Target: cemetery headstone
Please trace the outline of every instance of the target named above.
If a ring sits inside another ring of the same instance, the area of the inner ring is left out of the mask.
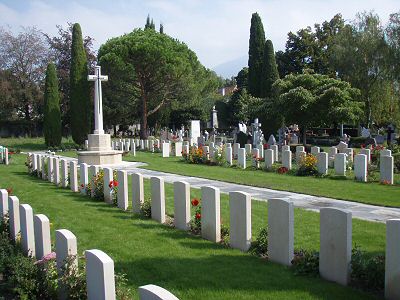
[[[164,183],[164,179],[160,177],[152,177],[150,178],[151,186],[151,216],[152,218],[160,223],[165,223],[166,218],[165,215],[165,196]]]
[[[290,266],[294,256],[294,212],[293,203],[282,199],[268,199],[268,256],[271,261]]]
[[[382,156],[380,159],[380,182],[392,185],[393,183],[394,178],[393,174],[394,172],[394,160],[393,156]]]
[[[144,201],[144,190],[143,175],[138,173],[133,173],[132,176],[132,208],[133,212],[139,214],[141,209],[141,207]]]
[[[22,248],[25,255],[35,257],[35,239],[34,234],[33,215],[33,211],[31,206],[27,204],[20,204],[19,208],[20,212],[21,240]]]
[[[35,249],[36,259],[40,260],[41,259],[45,256],[51,253],[51,247],[50,228],[50,224],[49,220],[46,215],[40,214],[38,214],[34,216],[34,227],[35,245]]]
[[[359,155],[355,155],[354,164],[354,171],[356,180],[364,182],[368,181],[367,180],[367,156],[364,154],[357,154]]]
[[[336,282],[343,285],[347,285],[350,279],[351,263],[352,237],[352,213],[346,211],[334,208],[320,208],[320,245],[319,266],[319,270],[321,277],[327,280]]]
[[[319,174],[323,175],[327,175],[328,173],[328,154],[325,152],[320,152],[318,153],[317,154],[317,170]]]
[[[282,153],[282,163],[283,167],[288,168],[286,169],[291,170],[292,166],[292,154],[290,150],[283,150]]]
[[[335,156],[334,164],[335,172],[336,175],[345,176],[346,174],[346,154],[342,153],[337,153]]]
[[[229,237],[230,235],[230,246],[241,250],[246,251],[250,248],[251,244],[251,198],[250,194],[242,192],[230,192],[229,195],[230,222]]]
[[[117,204],[119,208],[123,210],[127,210],[128,206],[128,186],[127,171],[123,170],[118,170],[117,173],[118,188],[117,195]]]
[[[189,230],[190,228],[191,211],[190,194],[190,187],[189,183],[182,181],[174,182],[174,224],[176,228],[183,230]]]
[[[220,210],[220,191],[218,188],[207,186],[202,186],[201,189],[202,196],[201,217],[201,233],[202,237],[213,242],[218,243],[221,239],[221,233]]]

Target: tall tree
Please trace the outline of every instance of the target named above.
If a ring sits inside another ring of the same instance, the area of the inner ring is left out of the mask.
[[[42,33],[34,27],[23,28],[16,36],[10,31],[0,27],[0,69],[4,70],[8,70],[13,78],[15,85],[15,109],[18,117],[30,121],[39,119],[41,115],[40,111],[42,103],[43,97],[42,91],[40,87],[43,82],[45,75],[46,66],[49,59],[49,52]]]
[[[291,74],[282,79],[277,80],[273,87],[276,93],[279,97],[275,104],[277,108],[275,109],[283,115],[285,122],[292,124],[298,124],[303,134],[303,144],[306,145],[306,130],[311,126],[329,125],[333,123],[352,122],[356,121],[361,117],[363,103],[358,101],[359,97],[359,90],[354,88],[347,82],[331,78],[325,75],[318,74],[314,74],[307,72],[297,75]]]
[[[249,71],[248,90],[251,95],[255,97],[262,97],[262,75],[263,57],[265,41],[265,35],[263,25],[260,17],[257,12],[252,14],[251,22],[249,44],[249,52],[248,65]]]
[[[268,39],[265,44],[264,53],[263,65],[262,70],[262,89],[261,98],[268,98],[272,97],[272,86],[275,81],[279,79],[279,75],[275,58],[275,54],[272,41]]]
[[[335,39],[334,51],[331,60],[337,71],[339,77],[349,82],[355,87],[361,90],[361,96],[365,103],[365,114],[364,123],[367,127],[372,125],[374,110],[373,112],[374,103],[382,101],[382,96],[378,91],[382,84],[388,77],[388,71],[386,66],[389,55],[389,48],[385,39],[384,29],[377,14],[364,12],[358,15],[351,25],[346,25],[344,29],[339,33]]]
[[[46,146],[56,147],[60,146],[62,134],[61,133],[61,124],[60,101],[60,97],[58,87],[58,83],[56,71],[54,63],[49,63],[47,67],[45,83],[44,98],[44,121],[43,128]]]
[[[120,82],[121,87],[127,87],[131,91],[129,105],[135,106],[135,112],[141,123],[141,137],[146,138],[148,134],[148,119],[153,115],[170,108],[172,103],[179,103],[183,105],[192,102],[200,103],[210,92],[214,92],[218,85],[216,81],[212,79],[214,75],[200,64],[194,52],[189,49],[185,44],[165,34],[161,34],[154,30],[147,30],[136,29],[132,32],[110,40],[99,48],[99,62],[114,75],[122,72],[121,76],[113,77],[113,82]]]
[[[63,130],[66,134],[70,134],[70,78],[71,56],[72,37],[73,25],[72,23],[68,23],[68,27],[64,29],[61,25],[57,25],[58,33],[56,36],[51,36],[45,33],[45,36],[50,47],[52,59],[56,65],[57,75],[59,81],[60,99],[60,105],[61,109]],[[83,42],[90,70],[93,70],[94,66],[96,63],[96,55],[93,49],[93,40],[90,36],[86,36],[83,40]]]
[[[72,137],[76,144],[82,145],[90,131],[90,93],[89,84],[87,79],[88,73],[88,64],[85,50],[83,44],[81,28],[79,24],[75,23],[73,26],[71,50],[70,84],[70,107],[71,129]]]

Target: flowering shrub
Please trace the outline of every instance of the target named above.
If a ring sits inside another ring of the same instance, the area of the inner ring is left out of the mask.
[[[304,156],[300,162],[300,165],[298,169],[297,174],[299,176],[310,176],[317,175],[318,173],[316,165],[317,164],[317,160],[315,156],[311,154],[306,154],[308,155]]]
[[[203,148],[199,146],[198,148],[194,147],[191,147],[188,155],[184,156],[183,157],[184,160],[189,163],[200,164],[205,162],[206,160],[205,156],[204,158],[204,153]]]
[[[286,174],[288,172],[288,168],[287,168],[283,166],[282,166],[277,169],[277,173],[282,174]]]
[[[384,180],[380,182],[382,185],[391,185],[391,182],[388,180]]]
[[[311,251],[303,249],[300,249],[295,251],[293,260],[292,261],[292,267],[295,275],[312,275],[317,276],[319,273],[319,253],[315,251]]]
[[[192,233],[197,234],[201,234],[201,208],[200,199],[194,198],[191,201],[191,205],[194,210],[194,213],[192,218],[190,222],[190,229]]]
[[[86,194],[90,196],[92,195],[92,189],[94,193],[94,195],[93,193],[95,199],[103,201],[104,199],[104,171],[100,170],[85,187],[82,183],[80,187],[82,189],[86,188]],[[117,190],[118,184],[116,171],[114,171],[113,174],[113,179],[109,184],[109,186],[111,190],[113,203],[116,205],[116,200]]]

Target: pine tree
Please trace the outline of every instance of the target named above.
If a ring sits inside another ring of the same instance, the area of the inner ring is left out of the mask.
[[[263,57],[265,41],[265,35],[263,25],[260,17],[257,13],[253,13],[251,20],[250,34],[249,45],[249,57],[248,61],[249,73],[248,89],[250,94],[255,97],[261,97],[262,91],[262,73]]]
[[[163,23],[160,23],[160,29],[159,30],[160,34],[164,34],[164,28]]]
[[[44,101],[44,124],[43,129],[45,138],[45,142],[48,147],[57,147],[61,145],[61,124],[60,101],[60,96],[58,88],[58,82],[55,65],[53,63],[49,63],[47,67],[46,74],[45,82]]]
[[[146,29],[151,28],[150,17],[149,13],[146,19],[146,23],[144,28]]]
[[[71,53],[70,84],[70,109],[71,129],[72,137],[75,143],[82,145],[90,131],[90,94],[89,83],[87,79],[88,73],[88,69],[86,53],[83,44],[81,28],[79,24],[75,23],[73,27]]]
[[[261,95],[262,98],[268,98],[272,97],[272,86],[275,81],[279,79],[279,75],[276,62],[273,44],[271,40],[267,40],[265,44],[263,62],[262,70]]]

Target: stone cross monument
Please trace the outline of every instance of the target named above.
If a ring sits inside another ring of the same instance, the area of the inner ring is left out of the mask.
[[[122,160],[122,151],[116,151],[111,149],[111,136],[104,133],[103,124],[102,95],[101,82],[108,81],[108,76],[101,75],[101,66],[95,66],[95,75],[88,75],[88,81],[95,81],[94,106],[94,115],[95,125],[93,134],[88,134],[88,151],[82,151],[78,152],[78,163],[86,163],[91,165],[112,164],[120,163]]]
[[[88,75],[88,81],[93,81],[95,82],[94,97],[94,103],[95,123],[94,134],[104,134],[103,125],[103,120],[102,99],[102,95],[101,82],[104,81],[108,81],[108,76],[102,75],[101,74],[101,67],[96,65],[95,70],[95,75]]]

